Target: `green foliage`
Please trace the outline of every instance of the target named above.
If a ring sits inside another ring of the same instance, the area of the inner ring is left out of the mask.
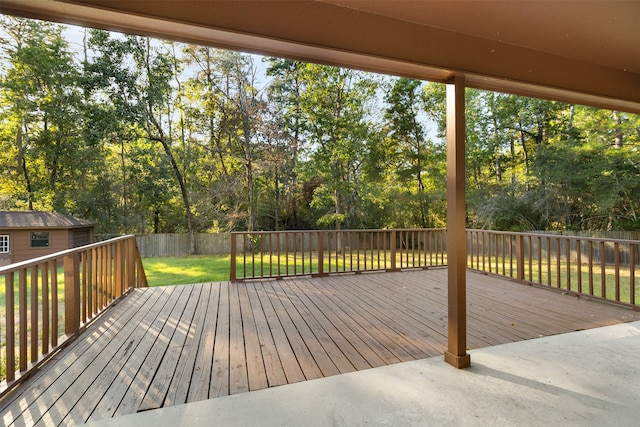
[[[125,233],[332,228],[435,227],[446,226],[445,86],[406,78],[382,77],[358,71],[273,58],[263,58],[264,81],[252,55],[86,29],[81,48],[71,48],[65,39],[63,26],[24,19],[1,17],[0,28],[3,43],[0,78],[0,209],[41,209],[73,214],[100,223],[98,233]],[[466,95],[467,218],[469,226],[513,230],[542,229],[640,229],[640,116],[497,93],[468,89]]]

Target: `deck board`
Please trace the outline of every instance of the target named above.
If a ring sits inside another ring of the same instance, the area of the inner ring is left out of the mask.
[[[114,389],[114,385],[128,361],[127,355],[135,348],[136,344],[144,340],[144,330],[133,330],[132,326],[143,321],[149,313],[154,314],[161,311],[165,302],[169,301],[173,290],[169,290],[156,302],[148,298],[145,305],[140,307],[138,316],[134,317],[117,331],[116,335],[106,347],[95,356],[95,361],[89,365],[84,371],[81,363],[74,364],[74,369],[83,370],[81,377],[73,382],[73,386],[64,388],[67,384],[56,382],[56,386],[65,391],[57,402],[78,402],[73,410],[64,415],[62,422],[67,423],[81,423],[88,419],[98,404],[103,395]],[[59,424],[61,420],[55,416],[59,414],[48,413],[43,419],[43,424]],[[84,390],[89,388],[93,391],[85,396]],[[126,390],[125,385],[120,390]]]
[[[220,288],[219,286],[214,289],[212,285],[204,285],[209,291],[201,301],[203,312],[200,323],[197,327],[198,331],[197,335],[198,341],[194,342],[191,349],[194,353],[193,356],[194,360],[189,369],[185,368],[182,381],[178,386],[182,391],[180,399],[176,398],[176,403],[185,403],[188,401],[197,401],[207,399],[209,395],[209,384],[211,377],[211,372],[213,365],[213,353],[220,294]]]
[[[205,319],[209,305],[212,291],[212,285],[201,286],[202,292],[198,300],[193,319],[187,332],[187,337],[184,346],[181,350],[178,364],[167,393],[165,400],[164,405],[169,406],[186,403],[191,379],[194,374],[194,369],[203,332],[205,328]]]
[[[442,355],[447,345],[447,286],[445,268],[425,271],[415,271],[256,281],[234,284],[216,283],[136,290],[107,312],[81,336],[24,384],[0,402],[3,425],[49,425],[72,424],[286,384],[427,357]],[[492,276],[469,272],[467,276],[468,347],[476,348],[640,319],[640,314],[626,308],[552,291],[519,284]]]
[[[71,412],[73,400],[57,402],[66,392],[75,393],[75,383],[82,383],[83,378],[90,378],[92,369],[104,368],[106,359],[99,357],[102,352],[117,351],[117,346],[107,345],[119,341],[121,337],[127,334],[127,326],[142,321],[145,315],[143,307],[153,308],[153,302],[145,295],[134,294],[127,299],[127,305],[132,309],[125,311],[117,310],[118,306],[111,310],[107,317],[84,334],[83,339],[79,340],[54,359],[50,368],[41,370],[28,383],[21,387],[26,389],[19,394],[8,396],[2,404],[3,420],[6,426],[13,422],[17,425],[34,425],[43,418],[43,422],[53,424],[52,417],[59,418]]]
[[[111,406],[110,411],[114,409],[111,416],[117,416],[138,411],[140,405],[157,375],[165,375],[159,368],[163,359],[171,345],[172,339],[180,328],[181,317],[189,301],[190,295],[195,288],[188,287],[177,291],[177,298],[169,301],[175,304],[168,304],[156,319],[146,334],[149,338],[141,342],[127,364],[130,368],[125,377],[130,382],[126,392],[118,404]]]
[[[325,352],[321,351],[321,347],[317,341],[309,337],[305,340],[301,335],[305,330],[296,326],[296,320],[299,314],[293,310],[286,310],[288,304],[284,301],[285,297],[282,292],[277,292],[272,285],[274,283],[260,283],[255,286],[260,289],[259,294],[264,302],[262,306],[267,306],[266,302],[268,301],[273,309],[276,317],[266,316],[272,322],[280,324],[287,340],[303,375],[306,380],[314,379],[323,377],[323,372],[327,372],[327,375],[333,375],[338,373],[337,369],[328,358]],[[283,351],[288,353],[288,350],[285,343]],[[325,370],[321,370],[324,364]],[[298,323],[303,324],[300,320]]]
[[[228,283],[224,283],[220,285],[221,289],[218,298],[218,306],[214,346],[212,355],[213,359],[211,366],[205,366],[206,369],[211,370],[210,379],[210,384],[203,383],[203,389],[209,388],[208,398],[212,398],[229,395],[229,364],[231,363],[229,359],[229,337],[230,325],[229,312]]]
[[[264,309],[256,291],[256,285],[242,287],[247,294],[247,298],[251,307],[251,314],[255,319],[256,331],[258,335],[258,342],[260,353],[262,357],[267,382],[265,386],[273,387],[287,383],[287,378],[285,374],[284,366],[282,362],[268,322],[265,316]],[[284,361],[287,366],[294,364],[298,366],[294,357]]]

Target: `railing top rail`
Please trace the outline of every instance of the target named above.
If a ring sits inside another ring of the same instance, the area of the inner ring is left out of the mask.
[[[66,255],[110,244],[120,240],[125,240],[136,237],[133,235],[124,235],[126,236],[121,236],[104,241],[61,251],[48,255],[23,261],[5,266],[0,268],[0,275],[20,269],[32,267],[54,259],[57,259]]]
[[[548,238],[553,238],[565,240],[580,240],[585,241],[587,240],[597,242],[607,242],[631,244],[640,244],[640,240],[621,239],[605,238],[599,238],[584,236],[574,236],[558,234],[552,234],[533,232],[520,232],[502,231],[494,230],[472,229],[467,229],[467,231],[478,232],[489,234],[503,234],[529,236],[536,236]]]
[[[231,232],[232,235],[236,235],[265,234],[273,234],[296,233],[310,233],[325,232],[329,233],[334,232],[375,232],[382,233],[380,232],[399,231],[446,231],[446,228],[395,228],[391,229],[360,229],[322,230],[292,230],[270,231],[235,231]]]

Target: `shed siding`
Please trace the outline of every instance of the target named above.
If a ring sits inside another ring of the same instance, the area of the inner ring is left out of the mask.
[[[63,229],[52,229],[48,230],[38,229],[27,229],[25,230],[13,230],[13,253],[13,257],[12,262],[18,262],[51,254],[52,253],[68,249],[69,235],[69,230]],[[30,233],[33,231],[49,231],[50,235],[49,240],[49,247],[35,248],[30,248]]]
[[[69,237],[69,248],[73,248],[90,244],[93,242],[92,229],[88,228],[83,229],[78,229],[70,230]]]

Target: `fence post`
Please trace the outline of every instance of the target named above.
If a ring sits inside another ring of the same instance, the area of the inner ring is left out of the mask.
[[[70,335],[74,335],[78,333],[80,324],[80,292],[79,261],[79,254],[76,252],[64,256],[63,260],[64,274],[65,313],[65,334]]]
[[[524,236],[519,233],[516,237],[516,250],[517,272],[517,280],[520,282],[524,281],[524,273],[525,269],[524,260]]]
[[[391,267],[389,271],[396,271],[396,245],[397,247],[396,240],[397,236],[396,234],[396,230],[392,228],[390,235],[390,255]]]
[[[317,240],[318,262],[318,270],[317,275],[323,275],[324,273],[324,234],[322,231],[318,231],[317,234]]]
[[[230,282],[237,282],[236,271],[236,255],[237,249],[236,234],[232,232],[230,235],[230,257],[231,255],[230,264]]]

